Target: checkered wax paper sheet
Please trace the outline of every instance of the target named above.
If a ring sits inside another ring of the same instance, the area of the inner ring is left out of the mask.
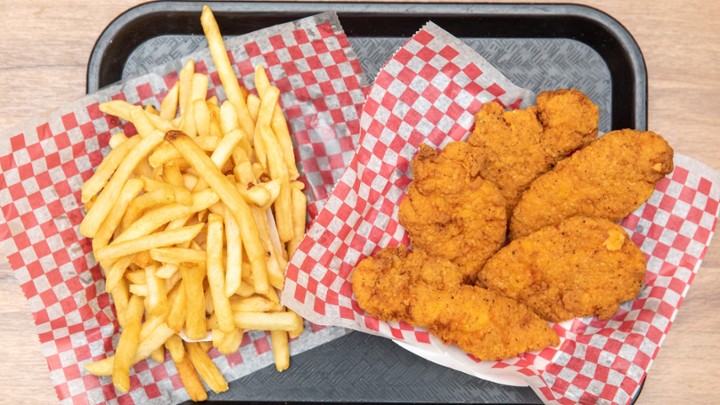
[[[382,247],[408,241],[405,231],[398,223],[397,208],[410,181],[409,162],[421,142],[437,146],[467,137],[473,124],[472,114],[484,101],[497,100],[511,108],[522,106],[532,99],[532,95],[510,83],[477,55],[437,26],[429,23],[403,46],[380,72],[371,88],[361,118],[361,143],[356,154],[291,261],[282,298],[284,303],[314,322],[346,327],[395,339],[426,358],[474,375],[500,382],[531,385],[546,403],[628,403],[637,390],[670,327],[707,249],[717,221],[720,195],[720,174],[688,157],[676,155],[674,172],[659,182],[651,198],[623,221],[623,225],[648,258],[646,282],[638,298],[625,304],[613,318],[607,321],[584,318],[553,325],[561,338],[560,346],[498,362],[476,361],[453,347],[447,347],[424,330],[401,323],[385,323],[365,314],[354,299],[349,278],[353,268],[362,259]]]
[[[94,377],[84,371],[83,364],[111,355],[120,335],[111,300],[104,290],[104,279],[91,251],[91,241],[81,236],[78,229],[84,215],[80,200],[81,187],[107,151],[110,134],[123,130],[129,135],[135,132],[133,126],[99,112],[98,103],[113,99],[158,106],[165,93],[176,80],[181,62],[159,68],[156,72],[102,90],[48,114],[44,117],[5,133],[0,138],[0,213],[0,247],[6,259],[4,265],[12,268],[29,303],[58,396],[65,403],[174,403],[188,399],[171,360],[159,365],[151,360],[141,361],[132,369],[130,394],[118,396],[109,379]],[[324,199],[352,157],[359,132],[359,118],[367,86],[360,65],[335,15],[326,13],[228,40],[226,44],[233,67],[250,90],[255,65],[264,65],[272,82],[281,90],[283,106],[296,142],[296,153],[310,202]],[[270,341],[265,333],[245,333],[240,352],[225,356],[211,350],[212,358],[228,380],[235,379],[273,363]],[[306,333],[291,343],[291,353],[297,353],[345,334],[347,330],[307,324]],[[182,59],[194,58],[197,71],[210,74],[210,94],[225,99],[209,52],[205,50]]]

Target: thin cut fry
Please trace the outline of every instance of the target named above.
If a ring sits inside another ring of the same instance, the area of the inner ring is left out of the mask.
[[[205,252],[193,249],[174,247],[167,247],[165,248],[156,248],[150,250],[150,255],[152,259],[159,262],[168,263],[197,262],[202,262],[206,260]]]
[[[114,242],[107,246],[96,251],[95,256],[98,261],[109,260],[150,249],[160,247],[169,246],[191,240],[199,233],[203,226],[201,223],[196,225],[184,227],[177,230],[159,232],[131,240],[120,242]]]
[[[220,372],[202,347],[199,343],[191,343],[185,342],[186,354],[187,354],[196,370],[204,382],[216,393],[220,393],[228,390],[228,384]]]
[[[265,256],[266,252],[257,231],[257,225],[254,221],[249,207],[233,185],[227,181],[210,159],[197,146],[188,136],[178,131],[170,131],[166,136],[167,140],[176,147],[183,156],[217,194],[230,210],[240,227],[243,241],[254,271],[267,273]],[[259,286],[266,290],[268,286]]]
[[[143,301],[141,297],[137,296],[131,296],[126,313],[126,323],[121,334],[115,353],[115,359],[113,363],[112,381],[117,390],[124,393],[128,391],[130,386],[129,375],[129,371],[133,359],[136,353],[140,339],[140,333],[143,311]]]
[[[223,267],[223,225],[222,218],[216,214],[212,213],[208,215],[207,264],[207,276],[215,314],[217,315],[220,329],[225,332],[230,332],[235,328],[233,320],[233,316],[229,301],[225,293],[225,273]]]
[[[235,74],[230,64],[226,49],[216,21],[212,12],[208,6],[204,6],[201,15],[201,24],[208,42],[208,46],[213,60],[217,70],[228,100],[232,104],[240,118],[240,124],[242,129],[248,134],[252,134],[254,129],[254,122],[250,116],[245,101],[246,94],[242,91]]]
[[[134,356],[131,362],[132,365],[148,357],[154,350],[163,345],[168,338],[175,332],[163,323],[156,328],[145,339],[141,338],[141,341],[138,346]],[[105,359],[86,364],[85,369],[90,373],[96,376],[111,376],[114,362],[114,356],[110,356]]]
[[[120,144],[115,148],[104,158],[91,178],[83,184],[82,189],[81,202],[86,203],[100,191],[105,185],[109,179],[126,156],[140,141],[141,137],[133,137]]]
[[[207,331],[205,313],[205,296],[203,290],[203,280],[205,276],[204,272],[201,267],[194,265],[192,266],[184,264],[180,267],[186,299],[186,311],[185,328],[187,336],[191,339],[199,340],[205,338]]]
[[[270,332],[271,334],[271,341],[276,369],[279,372],[286,370],[289,366],[290,362],[290,357],[288,341],[288,332],[284,331],[274,330]]]
[[[160,113],[160,117],[164,119],[169,120],[173,119],[177,114],[178,101],[179,93],[179,84],[177,81],[168,92],[161,102]]]
[[[291,331],[298,329],[298,323],[302,322],[302,318],[291,312],[276,312],[272,313],[252,312],[239,312],[234,314],[235,323],[237,327],[246,330],[278,330]]]
[[[189,356],[185,355],[181,360],[177,360],[173,359],[177,370],[183,384],[191,400],[196,402],[207,400],[207,394],[203,385],[196,373]]]
[[[80,226],[80,231],[83,236],[90,237],[94,237],[102,222],[113,208],[125,183],[132,172],[139,162],[147,156],[151,150],[163,141],[163,133],[159,131],[155,131],[144,138],[143,138],[137,146],[131,150],[121,163],[104,189],[98,197],[92,208],[87,213]]]

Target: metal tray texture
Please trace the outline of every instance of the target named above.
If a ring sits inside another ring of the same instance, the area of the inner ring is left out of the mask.
[[[634,39],[620,23],[601,11],[580,5],[413,3],[214,2],[166,1],[142,4],[117,17],[99,37],[88,62],[87,89],[89,93],[121,80],[143,74],[155,67],[206,46],[198,16],[204,3],[211,6],[224,35],[230,37],[329,10],[335,11],[370,81],[384,63],[405,40],[430,20],[462,39],[517,84],[537,92],[549,89],[575,87],[588,94],[601,109],[600,132],[623,128],[647,129],[647,78],[643,57]],[[210,396],[210,401],[233,401],[275,403],[299,402],[350,403],[542,403],[530,388],[505,386],[485,381],[431,363],[399,348],[387,339],[353,332],[327,344],[294,356],[289,370],[279,374],[271,366],[232,382],[228,392]]]

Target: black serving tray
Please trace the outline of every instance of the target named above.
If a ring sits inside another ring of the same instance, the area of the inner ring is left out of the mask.
[[[210,4],[224,36],[229,37],[330,10],[336,11],[343,27],[370,80],[399,46],[429,20],[461,38],[517,84],[535,91],[565,87],[576,87],[588,94],[601,109],[600,132],[624,128],[647,129],[647,78],[643,57],[634,39],[620,23],[603,12],[584,6],[567,4],[482,4],[430,3],[199,2],[164,1],[142,4],[125,12],[114,20],[99,37],[88,62],[87,89],[88,93],[127,78],[142,74],[157,66],[206,46],[199,20],[202,4]],[[294,356],[289,370],[277,374],[273,365],[230,383],[229,392],[210,396],[210,401],[235,401],[269,403],[301,402],[344,403],[542,403],[530,388],[505,386],[485,381],[434,364],[405,351],[387,339],[354,332],[326,344]]]

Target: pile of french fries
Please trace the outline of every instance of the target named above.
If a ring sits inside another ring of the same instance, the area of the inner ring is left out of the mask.
[[[111,150],[82,189],[82,199],[87,211],[79,232],[92,239],[93,253],[105,273],[107,291],[111,293],[122,330],[114,356],[85,365],[88,372],[98,376],[110,376],[119,393],[130,390],[129,371],[133,364],[149,356],[162,363],[167,349],[192,400],[202,401],[208,397],[200,378],[215,392],[226,391],[229,386],[206,352],[213,346],[226,355],[238,350],[245,330],[269,330],[277,371],[285,370],[289,365],[288,339],[302,334],[303,319],[280,304],[277,292],[283,288],[286,264],[305,232],[306,200],[298,176],[289,129],[278,102],[280,91],[271,85],[263,68],[258,65],[254,78],[257,96],[240,86],[231,66],[212,10],[205,6],[200,17],[212,57],[228,99],[221,104],[216,97],[207,98],[208,76],[195,72],[192,59],[186,65],[159,107],[132,105],[121,100],[101,103],[100,110],[133,123],[138,133],[130,138],[119,132],[110,138]]]

